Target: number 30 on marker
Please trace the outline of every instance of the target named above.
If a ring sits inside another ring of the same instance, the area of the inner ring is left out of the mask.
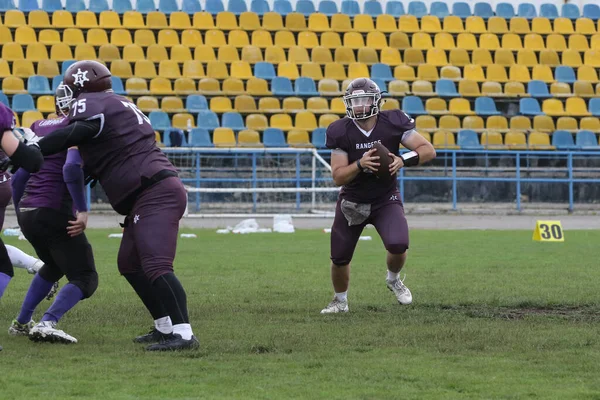
[[[544,221],[538,220],[533,234],[533,240],[536,241],[561,242],[564,242],[564,235],[562,227],[560,221]]]

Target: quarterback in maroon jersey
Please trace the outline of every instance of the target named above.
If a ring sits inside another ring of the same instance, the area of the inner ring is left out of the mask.
[[[349,285],[350,263],[359,237],[367,224],[372,224],[380,235],[387,251],[387,286],[395,295],[400,304],[411,304],[413,295],[400,278],[400,271],[404,266],[409,245],[408,227],[398,189],[397,172],[400,168],[415,166],[433,159],[436,155],[433,146],[415,131],[415,120],[400,110],[379,110],[382,104],[381,91],[371,79],[357,78],[350,83],[343,98],[346,108],[347,117],[334,122],[327,128],[326,145],[332,150],[331,161],[333,179],[337,186],[341,186],[331,233],[331,274],[335,295],[331,302],[320,313],[348,312],[347,290]],[[373,145],[379,142],[388,149],[393,160],[389,167],[389,177],[379,177],[375,174],[380,166]],[[399,149],[401,144],[410,151],[398,156]]]

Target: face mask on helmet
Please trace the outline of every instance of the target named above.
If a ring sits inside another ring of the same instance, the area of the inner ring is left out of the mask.
[[[61,114],[66,117],[69,114],[71,106],[74,100],[73,93],[72,89],[68,86],[61,83],[58,87],[55,94],[55,100],[57,112]]]
[[[366,93],[363,91],[356,91],[351,94],[347,95],[343,98],[346,108],[346,112],[348,117],[354,120],[366,119],[378,114],[379,110],[379,105],[381,98],[381,93]]]

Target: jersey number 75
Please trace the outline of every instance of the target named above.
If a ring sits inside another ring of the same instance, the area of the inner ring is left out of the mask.
[[[136,114],[138,121],[138,122],[141,126],[144,122],[144,121],[148,123],[148,124],[152,124],[151,123],[148,117],[142,112],[141,112],[135,104],[128,102],[122,101],[122,103],[125,107],[130,109]]]

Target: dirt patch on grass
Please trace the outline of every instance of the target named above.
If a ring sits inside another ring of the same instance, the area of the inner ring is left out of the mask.
[[[515,320],[540,317],[545,318],[551,318],[589,322],[600,322],[600,305],[539,305],[525,304],[511,307],[507,306],[489,306],[472,304],[474,305],[463,305],[447,307],[442,307],[443,309],[461,313],[473,318],[485,318]]]

